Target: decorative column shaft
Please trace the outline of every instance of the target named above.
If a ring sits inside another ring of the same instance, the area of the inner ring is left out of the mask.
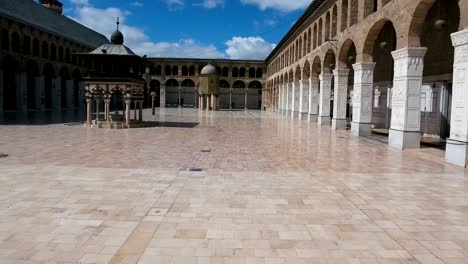
[[[299,81],[300,86],[299,105],[299,116],[301,119],[306,118],[309,110],[309,80],[307,79],[301,79],[300,83]]]
[[[291,110],[291,117],[294,118],[298,109],[297,102],[297,94],[299,86],[298,88],[296,84],[296,81],[294,81],[290,84],[291,86]],[[295,88],[297,87],[297,89]]]
[[[287,98],[286,111],[289,112],[287,111],[292,111],[292,84],[290,83],[286,83],[286,87],[287,91],[286,89]]]
[[[86,124],[89,128],[92,124],[92,99],[88,99],[90,98],[86,99],[86,106],[87,120]]]
[[[346,117],[347,103],[348,78],[349,73],[349,69],[342,69],[336,70],[334,72],[335,83],[334,88],[334,103],[333,112],[332,129],[342,130],[346,129],[347,121]]]
[[[232,88],[230,88],[229,91],[229,109],[232,110]]]
[[[321,89],[319,98],[320,106],[319,104],[319,109],[318,124],[321,126],[330,124],[330,108],[331,90],[332,86],[333,74],[326,74],[324,73],[319,75],[320,83],[320,87]]]
[[[125,107],[126,105],[125,112],[125,116],[126,126],[129,128],[131,124],[131,113],[130,115],[131,107],[131,100],[129,99],[125,99]]]
[[[455,47],[455,54],[453,74],[454,74],[452,96],[451,119],[451,129],[450,137],[447,141],[446,150],[446,161],[452,164],[464,167],[468,167],[468,30],[465,30],[451,34],[453,46]]]
[[[318,121],[319,105],[319,79],[317,78],[311,78],[313,77],[309,78],[309,99],[308,97],[309,102],[309,106],[308,110],[309,116],[309,121],[314,122]]]
[[[249,109],[248,108],[248,90],[246,90],[245,93],[245,110]]]
[[[100,115],[99,111],[100,105],[100,100],[97,96],[96,99],[96,110],[95,108],[96,112],[96,121],[99,121]]]
[[[104,116],[105,121],[107,121],[108,123],[109,119],[110,105],[111,100],[110,99],[106,99],[104,100],[105,106],[105,118]]]
[[[144,101],[140,100],[139,103],[139,121],[142,122],[143,122],[143,105]]]
[[[166,106],[166,89],[165,85],[161,85],[160,90],[160,108],[165,108]]]
[[[375,63],[357,63],[353,65],[354,73],[353,109],[352,134],[356,136],[366,136],[370,135],[372,127],[371,121],[372,115],[372,105],[373,97],[372,99],[373,79],[374,75]]]
[[[424,57],[428,48],[405,48],[391,52],[395,62],[392,101],[392,114],[391,127],[389,133],[389,145],[396,148],[403,149],[420,147],[420,138],[421,110],[420,101],[424,63]]]

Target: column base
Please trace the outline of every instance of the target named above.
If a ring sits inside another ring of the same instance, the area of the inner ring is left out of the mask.
[[[373,124],[352,122],[351,125],[351,131],[353,136],[358,136],[363,137],[368,136],[371,134],[372,126],[372,125]]]
[[[297,111],[291,111],[291,117],[293,118],[297,118],[295,117],[300,118],[300,113]]]
[[[308,121],[311,122],[318,122],[318,115],[314,114],[309,114],[308,117]]]
[[[308,116],[308,114],[306,113],[299,113],[299,119],[302,120],[307,120]]]
[[[335,130],[346,130],[347,124],[347,120],[345,119],[337,119],[333,118],[332,121],[332,129]]]
[[[391,129],[389,131],[389,138],[388,142],[389,146],[399,149],[403,150],[406,149],[416,149],[420,148],[420,133],[419,131],[413,132],[415,131],[402,131]]]
[[[329,126],[330,124],[330,120],[331,122],[330,116],[319,116],[317,121],[319,126]]]
[[[459,166],[464,167],[468,167],[468,144],[467,142],[463,142],[450,139],[447,139],[446,147],[446,151],[445,158],[448,163]]]

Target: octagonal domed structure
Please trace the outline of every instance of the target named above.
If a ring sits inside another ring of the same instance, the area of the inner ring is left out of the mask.
[[[217,75],[218,73],[216,69],[212,64],[209,64],[202,68],[202,69],[200,74],[203,75]]]

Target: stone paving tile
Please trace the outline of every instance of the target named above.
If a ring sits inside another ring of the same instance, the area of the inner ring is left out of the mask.
[[[147,120],[173,122],[199,122],[195,128],[156,127],[132,130],[88,130],[78,126],[0,126],[0,152],[11,155],[0,163],[0,263],[269,263],[468,263],[468,199],[468,171],[443,163],[443,151],[431,149],[403,151],[391,149],[383,144],[350,136],[349,131],[332,131],[328,128],[270,113],[256,111],[203,113],[186,109],[166,109]],[[203,168],[203,172],[188,172],[191,167]]]

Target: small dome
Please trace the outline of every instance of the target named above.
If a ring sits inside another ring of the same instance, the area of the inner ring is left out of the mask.
[[[124,37],[122,33],[118,30],[117,30],[112,34],[111,39],[111,43],[115,45],[123,45],[124,41]]]
[[[217,75],[218,73],[216,69],[213,65],[209,64],[205,66],[201,71],[201,75]]]

